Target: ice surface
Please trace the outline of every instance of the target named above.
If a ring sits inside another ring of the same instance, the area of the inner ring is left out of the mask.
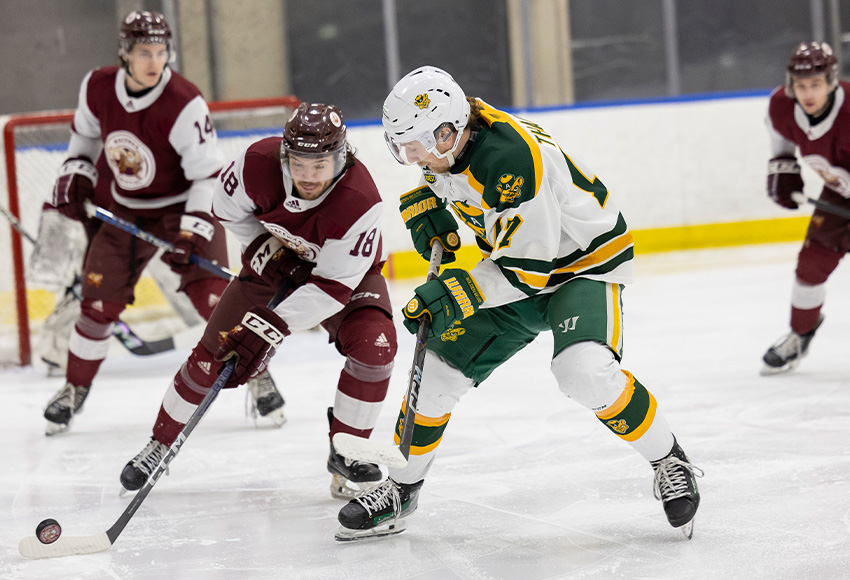
[[[546,333],[463,399],[456,409],[407,531],[387,539],[341,544],[333,539],[340,502],[329,495],[326,413],[343,360],[318,331],[289,337],[271,367],[286,399],[288,421],[282,429],[256,429],[243,413],[244,390],[224,391],[112,548],[100,554],[35,561],[21,559],[16,544],[47,516],[59,520],[65,535],[93,535],[109,529],[128,503],[118,496],[120,470],[147,442],[163,392],[188,350],[138,359],[114,345],[82,413],[67,434],[46,439],[41,411],[62,380],[44,378],[44,368],[2,371],[0,388],[0,579],[408,579],[412,580],[691,579],[836,579],[850,576],[850,270],[842,264],[827,285],[826,319],[800,368],[790,375],[759,377],[763,351],[787,329],[790,291],[797,248],[796,244],[638,257],[638,279],[624,292],[626,324],[624,365],[651,390],[692,461],[707,473],[700,483],[702,502],[691,542],[669,526],[651,491],[652,475],[646,461],[607,431],[591,413],[561,395],[549,370],[552,340]],[[400,353],[376,436],[389,440],[412,356],[412,338],[399,325]],[[395,285],[394,301],[403,302],[411,285]]]

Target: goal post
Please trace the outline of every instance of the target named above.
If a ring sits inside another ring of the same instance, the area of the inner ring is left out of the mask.
[[[0,184],[0,202],[31,236],[36,236],[42,204],[48,200],[60,166],[66,156],[73,110],[18,114],[1,117],[4,152],[2,167],[5,177]],[[42,322],[52,310],[56,300],[54,293],[27,284],[26,272],[32,248],[3,216],[6,227],[0,227],[0,284],[0,365],[30,365],[33,357],[32,344]],[[300,102],[295,96],[276,98],[209,102],[209,108],[219,137],[219,146],[228,162],[252,142],[267,136],[279,136],[291,112]],[[133,310],[146,309],[143,298],[147,292],[158,293],[149,278],[143,278],[136,290],[137,304]],[[140,318],[172,315],[170,309],[157,306],[149,309],[150,313],[136,313]],[[231,251],[239,249],[232,239],[228,244]]]

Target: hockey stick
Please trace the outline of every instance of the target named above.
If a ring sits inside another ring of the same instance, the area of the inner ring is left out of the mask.
[[[846,209],[818,199],[811,198],[800,192],[794,192],[792,195],[792,199],[799,204],[808,203],[814,206],[821,211],[833,214],[850,220],[850,210]]]
[[[118,519],[106,532],[89,536],[61,536],[51,544],[44,544],[35,536],[24,537],[19,543],[19,553],[25,558],[40,559],[80,554],[87,554],[105,551],[113,545],[121,533],[171,462],[178,453],[188,437],[203,417],[235,369],[238,360],[234,357],[226,362],[215,382],[191,416],[147,482],[138,492]],[[292,281],[286,280],[278,289],[268,305],[272,309],[282,301],[292,286]]]
[[[333,438],[333,444],[337,452],[345,458],[396,467],[404,467],[408,461],[416,417],[416,410],[425,358],[428,335],[431,327],[431,318],[422,316],[419,321],[419,325],[416,335],[416,344],[405,402],[405,407],[398,447],[345,433],[337,433]],[[427,280],[431,280],[437,277],[443,251],[442,243],[436,242],[432,244]]]
[[[23,227],[18,218],[7,209],[0,204],[0,210],[15,230],[32,244],[35,245],[36,241],[34,237],[29,234]]]
[[[90,217],[95,217],[161,249],[171,252],[174,248],[172,244],[161,239],[146,231],[142,230],[134,224],[128,221],[118,217],[106,210],[88,201],[86,203],[86,211]],[[229,280],[236,277],[236,273],[219,265],[212,261],[202,257],[192,254],[190,258],[191,262],[208,271],[218,276]]]
[[[173,337],[169,337],[156,341],[148,342],[140,337],[124,322],[119,319],[113,326],[112,334],[125,348],[133,354],[140,356],[145,356],[159,353],[174,349],[175,345]],[[38,242],[30,233],[25,230],[19,220],[8,210],[0,205],[0,210],[16,231],[34,246]],[[78,278],[69,288],[75,299],[83,300],[76,286]]]

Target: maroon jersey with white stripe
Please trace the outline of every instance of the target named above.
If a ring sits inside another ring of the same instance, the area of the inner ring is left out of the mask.
[[[159,83],[148,92],[138,97],[129,96],[125,85],[126,71],[119,67],[106,67],[90,72],[83,80],[72,129],[77,135],[102,142],[104,156],[112,173],[112,196],[121,204],[132,209],[154,209],[188,200],[187,192],[194,181],[204,180],[216,175],[223,165],[223,156],[217,145],[217,138],[210,116],[208,107],[199,90],[191,82],[166,67]]]
[[[270,232],[306,261],[315,264],[310,279],[275,309],[293,331],[310,328],[341,310],[367,272],[381,265],[387,259],[380,228],[382,204],[380,195],[366,167],[358,159],[316,200],[305,200],[293,195],[292,180],[281,171],[280,150],[282,138],[274,137],[257,141],[221,172],[213,198],[213,211],[224,226],[232,232],[244,248],[260,235]]]
[[[833,107],[825,118],[813,126],[801,106],[795,100],[786,96],[783,87],[777,88],[770,97],[768,123],[774,143],[774,155],[780,152],[793,155],[795,145],[799,147],[801,160],[811,167],[824,179],[826,187],[846,198],[850,198],[850,100],[848,94],[850,83],[841,82],[835,92],[835,98]]]

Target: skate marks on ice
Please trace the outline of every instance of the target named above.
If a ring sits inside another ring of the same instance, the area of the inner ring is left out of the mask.
[[[286,401],[288,421],[280,430],[258,430],[243,415],[244,392],[225,390],[114,546],[105,553],[39,561],[26,561],[17,554],[17,542],[46,517],[55,517],[69,536],[98,534],[110,525],[127,504],[116,495],[120,470],[147,439],[163,393],[188,351],[139,359],[118,353],[107,360],[82,414],[68,433],[52,440],[43,436],[43,405],[61,384],[37,371],[4,371],[0,393],[0,434],[5,442],[0,474],[0,578],[154,578],[442,579],[659,578],[670,579],[839,578],[850,565],[850,459],[845,440],[850,428],[850,390],[844,329],[850,327],[850,310],[841,300],[850,294],[850,269],[842,264],[829,282],[825,322],[799,369],[778,377],[758,377],[762,353],[786,328],[795,248],[788,248],[784,260],[720,258],[701,271],[686,257],[687,268],[649,271],[639,264],[638,280],[625,293],[626,338],[624,365],[652,391],[690,458],[707,473],[699,482],[702,498],[691,542],[667,524],[661,505],[652,496],[652,469],[583,409],[561,396],[548,369],[552,338],[542,337],[464,398],[454,412],[438,458],[402,535],[355,543],[335,543],[336,515],[343,503],[330,498],[325,412],[343,361],[320,333],[290,336],[271,366]],[[389,437],[406,384],[407,363],[400,357],[376,434]],[[411,337],[399,327],[400,353],[412,353]]]

